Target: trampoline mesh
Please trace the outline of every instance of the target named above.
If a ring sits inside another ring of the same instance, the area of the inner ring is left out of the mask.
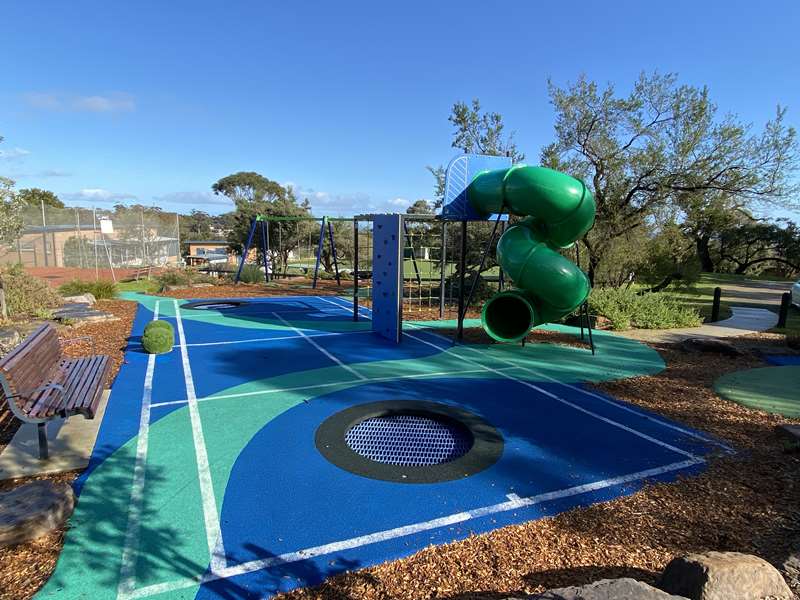
[[[465,455],[472,447],[472,436],[467,428],[455,422],[439,420],[434,416],[408,415],[399,414],[365,419],[354,426],[346,433],[345,440],[350,449],[360,455],[377,462],[394,465],[407,466],[428,466],[446,463]]]

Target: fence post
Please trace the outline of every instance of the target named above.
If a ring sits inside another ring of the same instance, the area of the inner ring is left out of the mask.
[[[721,288],[717,286],[714,290],[713,303],[712,307],[711,322],[715,322],[719,320],[720,305],[721,299]]]
[[[787,323],[788,316],[788,312],[791,304],[791,292],[784,292],[782,296],[778,319],[777,328],[785,328]]]

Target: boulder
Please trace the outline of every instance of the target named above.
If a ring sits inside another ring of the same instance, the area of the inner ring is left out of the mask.
[[[728,356],[740,356],[744,353],[730,343],[722,340],[713,338],[696,337],[686,339],[681,343],[681,347],[685,350],[695,352],[719,353]]]
[[[19,344],[21,340],[20,334],[16,329],[10,328],[0,328],[0,356],[4,355]]]
[[[712,552],[676,557],[667,566],[659,582],[659,587],[669,593],[682,595],[692,600],[760,600],[764,598],[791,599],[793,595],[780,573],[770,564],[757,556],[734,552]]]
[[[65,303],[84,304],[93,305],[96,303],[96,299],[92,293],[86,292],[85,293],[78,295],[62,297]]]
[[[628,578],[619,579],[605,579],[586,585],[555,589],[530,597],[534,600],[687,600],[683,597],[670,594],[641,582]]]
[[[55,484],[49,481],[41,480],[22,485],[8,492],[0,493],[0,548],[37,538],[62,525],[72,513],[74,506],[74,498],[71,486],[64,484]]]

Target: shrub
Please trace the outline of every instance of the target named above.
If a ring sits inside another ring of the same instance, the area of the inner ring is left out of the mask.
[[[634,327],[646,329],[661,329],[698,326],[702,320],[697,310],[684,305],[668,296],[656,293],[637,294],[635,290],[628,288],[601,288],[593,290],[589,300],[590,312],[606,317],[610,321],[612,329],[619,330]]]
[[[142,337],[142,341],[144,348],[148,353],[155,354],[163,354],[171,351],[174,343],[174,332],[171,324],[165,321],[157,321],[147,326]],[[152,326],[156,323],[163,323],[163,325]]]
[[[0,278],[3,284],[9,317],[32,316],[43,313],[48,308],[58,306],[61,302],[60,296],[46,281],[32,276],[26,273],[21,265],[14,265],[0,269]]]
[[[167,269],[156,276],[156,280],[160,283],[162,289],[167,286],[187,285],[192,281],[187,271],[179,269]]]
[[[64,296],[72,296],[90,293],[97,299],[110,299],[115,297],[117,292],[117,286],[113,281],[107,280],[85,281],[75,279],[64,284],[59,287],[59,292]]]
[[[264,282],[265,278],[264,273],[259,265],[253,264],[244,264],[239,280],[244,283],[255,283]]]
[[[154,321],[150,321],[145,327],[144,331],[145,335],[148,331],[155,329],[159,329],[159,328],[168,330],[173,331],[172,325],[168,322],[163,320],[156,320]]]

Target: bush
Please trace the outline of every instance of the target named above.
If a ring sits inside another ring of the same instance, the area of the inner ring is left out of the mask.
[[[151,321],[145,326],[144,332],[146,335],[148,331],[155,329],[159,329],[159,328],[168,330],[173,331],[172,325],[168,322],[163,320],[155,320]]]
[[[45,281],[27,274],[21,265],[13,265],[0,270],[0,275],[3,285],[9,317],[34,316],[38,314],[45,314],[47,308],[56,307],[61,303],[61,299],[57,292]]]
[[[90,293],[97,299],[110,299],[115,297],[117,292],[117,286],[113,281],[107,280],[85,281],[75,279],[60,286],[58,291],[64,296],[72,296]]]
[[[264,273],[259,265],[253,264],[245,264],[240,275],[239,280],[244,283],[257,283],[265,281]]]
[[[195,283],[210,283],[219,284],[221,280],[191,269],[173,269],[166,270],[155,277],[162,291],[168,286],[188,286]]]
[[[606,317],[611,323],[612,329],[619,330],[634,327],[646,329],[662,329],[698,326],[703,320],[696,309],[684,305],[668,296],[656,293],[637,294],[635,290],[630,288],[601,288],[592,290],[589,300],[589,306],[592,313]]]
[[[163,354],[171,351],[174,343],[174,331],[171,325],[165,321],[157,321],[152,323],[148,324],[142,337],[142,341],[144,348],[148,353],[155,354]],[[163,323],[163,325],[156,325],[156,323]]]

